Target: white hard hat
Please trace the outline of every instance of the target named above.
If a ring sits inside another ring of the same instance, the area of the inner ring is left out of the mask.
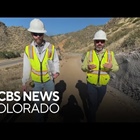
[[[43,22],[39,19],[35,19],[37,18],[34,19],[30,22],[30,26],[28,30],[29,32],[38,33],[45,33],[46,32]]]
[[[107,40],[106,35],[106,33],[102,30],[100,30],[96,32],[94,36],[93,40]]]

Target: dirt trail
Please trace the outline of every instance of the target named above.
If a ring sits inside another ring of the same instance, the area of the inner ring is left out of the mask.
[[[129,97],[115,89],[109,86],[108,85],[107,93],[104,98],[101,104],[97,113],[97,122],[140,122],[140,104],[139,104],[135,101]],[[85,73],[81,71],[80,67],[81,65],[81,60],[80,62],[81,56],[72,55],[74,56],[71,58],[68,57],[67,59],[63,60],[64,61],[62,64],[61,70],[61,74],[59,78],[58,77],[57,82],[60,80],[64,80],[67,85],[65,92],[63,94],[63,98],[61,106],[62,106],[68,102],[68,97],[72,94],[75,96],[77,101],[78,101],[78,104],[82,109],[84,113],[85,104],[84,106],[85,101],[82,97],[82,89],[84,93],[84,87],[86,83],[85,74]],[[79,90],[81,87],[81,93],[79,93],[78,88],[74,87],[79,84]],[[84,121],[86,121],[86,118],[84,118]],[[79,79],[79,83],[78,81]]]

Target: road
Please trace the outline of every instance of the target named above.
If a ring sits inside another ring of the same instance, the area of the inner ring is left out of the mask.
[[[1,60],[0,63],[0,68],[3,68],[16,65],[22,63],[23,59],[24,58],[13,58],[15,59],[11,59]]]

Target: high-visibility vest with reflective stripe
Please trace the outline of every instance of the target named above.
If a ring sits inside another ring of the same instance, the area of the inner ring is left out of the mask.
[[[31,79],[36,82],[48,82],[46,81],[50,80],[50,76],[48,72],[48,60],[52,59],[53,58],[54,50],[54,45],[50,45],[52,46],[47,48],[43,59],[41,63],[40,60],[39,60],[34,47],[31,45],[28,46],[25,47],[25,52],[27,55],[29,59],[31,66],[31,71],[30,76],[31,74]],[[53,49],[51,50],[48,49]]]
[[[87,54],[89,59],[89,63],[92,64],[96,65],[96,69],[95,67],[92,72],[87,72],[87,81],[92,84],[99,85],[107,85],[110,79],[110,76],[106,69],[103,66],[103,64],[108,63],[110,61],[111,63],[112,59],[112,53],[114,52],[106,50],[102,57],[102,58],[100,61],[95,51],[94,49],[93,51],[89,51]]]

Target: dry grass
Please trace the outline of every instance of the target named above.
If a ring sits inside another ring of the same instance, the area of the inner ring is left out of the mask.
[[[22,76],[22,64],[18,64],[18,65],[10,67],[0,69],[0,75],[1,79],[0,86],[1,91],[9,91],[7,90],[12,91],[17,91],[21,90],[21,86],[22,84],[21,80]]]

